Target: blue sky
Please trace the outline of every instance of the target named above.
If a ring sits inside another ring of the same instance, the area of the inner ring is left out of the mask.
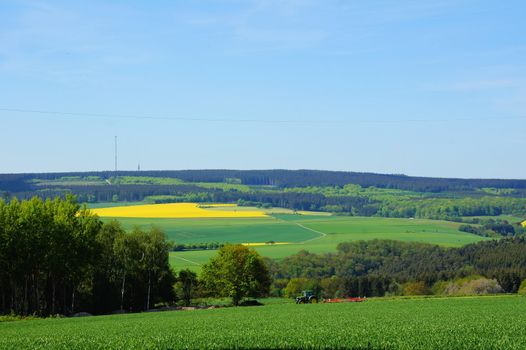
[[[113,169],[113,135],[119,135],[119,169],[156,169],[234,168],[239,169],[298,168],[361,171],[447,177],[526,178],[526,1],[445,0],[355,1],[336,0],[112,1],[9,1],[0,2],[0,173],[97,170]],[[73,114],[30,112],[69,112]]]

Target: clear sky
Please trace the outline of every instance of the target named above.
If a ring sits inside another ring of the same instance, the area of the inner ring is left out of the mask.
[[[195,169],[210,168],[265,169],[273,168],[346,170],[443,177],[526,178],[526,1],[500,0],[398,0],[380,1],[328,0],[70,1],[20,1],[4,0],[0,2],[0,173],[99,170],[112,170],[114,135],[119,138],[119,170],[136,169],[139,161],[142,169]]]

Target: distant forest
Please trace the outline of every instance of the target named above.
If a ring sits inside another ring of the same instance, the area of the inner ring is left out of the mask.
[[[526,213],[526,180],[433,178],[367,173],[311,170],[182,170],[178,171],[133,171],[25,174],[0,174],[0,196],[7,201],[11,198],[28,199],[34,196],[45,198],[74,194],[80,202],[94,203],[99,202],[130,202],[143,201],[153,203],[182,202],[223,202],[249,206],[268,206],[289,208],[295,210],[308,210],[332,212],[341,215],[400,217],[415,217],[461,221],[463,217],[475,216],[516,215],[523,217]]]
[[[335,253],[315,254],[303,251],[279,261],[268,261],[273,278],[272,294],[276,296],[293,296],[303,289],[314,289],[328,297],[352,295],[356,296],[415,295],[421,294],[454,295],[493,294],[502,292],[515,293],[520,289],[526,294],[526,239],[522,238],[508,238],[475,243],[458,248],[447,248],[422,243],[381,240],[361,241],[340,243]]]
[[[386,188],[424,192],[468,191],[480,188],[499,188],[526,189],[526,180],[490,179],[470,179],[448,178],[417,177],[394,174],[384,174],[353,172],[312,170],[179,170],[175,171],[123,171],[48,173],[14,174],[0,174],[0,189],[5,191],[16,192],[30,191],[34,189],[28,181],[36,178],[50,180],[65,177],[82,177],[97,176],[103,178],[108,178],[118,176],[133,176],[175,178],[190,182],[223,182],[227,179],[239,179],[242,184],[251,185],[269,185],[281,188],[315,186],[343,186],[351,183],[366,187],[374,186],[380,188]]]

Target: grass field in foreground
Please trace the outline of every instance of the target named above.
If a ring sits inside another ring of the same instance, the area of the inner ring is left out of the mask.
[[[299,242],[293,244],[274,246],[263,246],[254,248],[262,255],[271,258],[280,259],[303,250],[317,253],[334,252],[338,243],[359,240],[384,239],[425,242],[447,246],[460,246],[486,239],[482,237],[458,231],[458,223],[434,220],[361,217],[282,215],[276,215],[276,228],[284,224],[283,231],[290,227],[303,230],[294,232],[306,234],[304,242],[273,236],[275,241]],[[186,251],[170,253],[171,262],[176,270],[184,268],[189,268],[196,271],[200,269],[200,265],[207,262],[210,257],[215,254],[215,251]],[[205,232],[195,223],[188,220],[185,230],[190,232]],[[250,237],[250,227],[245,227],[244,237]],[[217,231],[212,224],[210,228],[210,234]],[[222,231],[228,232],[229,228],[225,226]],[[171,236],[177,240],[178,236]]]
[[[245,348],[334,349],[340,348],[355,349],[526,349],[526,316],[526,299],[515,296],[496,297],[372,300],[362,303],[297,305],[288,303],[258,307],[244,307],[207,310],[164,312],[65,319],[54,319],[8,322],[0,323],[0,349],[73,349],[96,348],[119,349]]]

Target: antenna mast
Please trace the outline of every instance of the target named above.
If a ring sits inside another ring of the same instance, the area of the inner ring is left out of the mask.
[[[114,139],[115,145],[115,173],[117,173],[117,164],[118,166],[117,159],[117,137],[116,135]]]

